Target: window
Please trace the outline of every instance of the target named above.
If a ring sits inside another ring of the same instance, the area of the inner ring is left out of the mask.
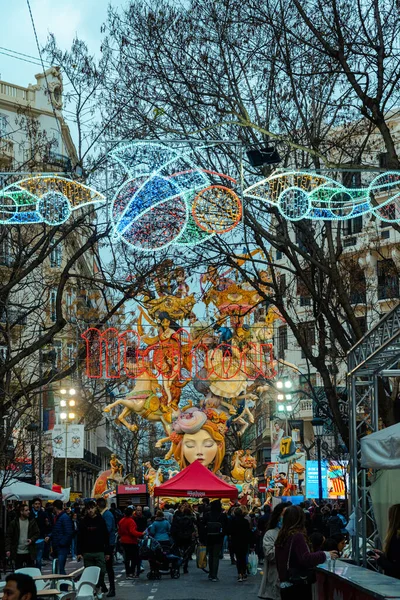
[[[367,331],[367,320],[365,316],[359,316],[361,317],[356,317],[356,319],[360,326],[362,334],[364,336]]]
[[[299,387],[300,389],[304,389],[305,391],[309,391],[316,386],[316,376],[315,372],[310,374],[305,374],[299,375]]]
[[[381,208],[379,211],[382,217],[386,218],[392,221],[396,219],[396,207],[395,203],[391,203]],[[390,223],[389,223],[385,221],[380,221],[380,227],[382,228],[386,227],[390,227]]]
[[[283,256],[283,253],[280,251],[276,251],[276,260],[281,260]]]
[[[315,322],[305,322],[299,324],[299,331],[303,346],[310,352],[312,351],[312,347],[316,344],[315,331]],[[307,356],[303,348],[302,347],[301,355],[303,359]]]
[[[50,254],[50,267],[53,268],[61,267],[62,257],[62,247],[61,242],[58,242],[57,244],[52,250]]]
[[[7,358],[7,350],[8,350],[7,346],[3,345],[0,345],[0,364],[3,363],[5,363]]]
[[[57,291],[56,289],[52,289],[50,293],[50,317],[51,321],[55,322],[56,320],[56,309],[57,295]]]
[[[357,263],[352,266],[350,277],[350,304],[366,304],[366,281],[365,274],[361,267]]]
[[[279,276],[278,285],[280,294],[284,297],[286,296],[286,276],[287,275],[283,274]]]
[[[54,341],[53,344],[54,349],[56,353],[56,358],[54,364],[57,370],[61,370],[62,364],[62,342],[60,341]]]
[[[378,154],[379,166],[382,169],[388,169],[389,155],[388,151],[383,153]]]
[[[308,250],[305,244],[307,236],[305,232],[297,227],[295,227],[296,233],[296,243],[298,246],[300,250],[307,252]]]
[[[346,171],[342,172],[342,179],[343,185],[347,187],[348,188],[360,188],[361,186],[361,172],[359,171]]]
[[[306,282],[304,282],[302,278],[298,277],[297,280],[297,294],[300,300],[300,306],[311,306],[311,295],[307,286]],[[311,277],[311,273],[310,269],[305,269],[304,276],[307,280]]]
[[[285,349],[286,351],[288,347],[288,342],[287,327],[285,324],[284,326],[280,326],[278,329],[278,358],[284,358],[285,353]]]
[[[386,259],[384,260],[378,261],[377,265],[378,287],[378,300],[384,299],[399,298],[399,276],[395,265],[393,259]]]
[[[7,137],[8,129],[8,125],[9,125],[8,121],[8,117],[5,115],[0,113],[0,140],[1,138],[5,138]]]
[[[4,236],[4,233],[2,233],[2,238],[0,242],[0,265],[7,266],[11,266],[11,262],[10,241],[8,237]]]
[[[361,232],[363,223],[362,215],[355,217],[346,221],[345,224],[345,234],[348,235],[353,235]]]

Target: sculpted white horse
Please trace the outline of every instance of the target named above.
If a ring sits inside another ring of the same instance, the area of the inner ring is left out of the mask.
[[[161,388],[156,377],[146,372],[136,377],[134,389],[124,398],[119,399],[111,403],[104,408],[104,412],[109,412],[118,406],[123,406],[123,409],[116,419],[131,431],[134,432],[138,429],[137,425],[128,422],[127,417],[133,413],[152,422],[160,422],[163,426],[165,433],[169,436],[171,429],[171,425],[172,419],[180,415],[180,410],[175,410],[170,407],[162,411],[160,399],[157,393]],[[158,441],[157,448],[160,445]]]

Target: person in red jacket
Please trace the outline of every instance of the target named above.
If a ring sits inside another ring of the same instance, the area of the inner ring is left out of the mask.
[[[140,573],[140,565],[139,550],[138,546],[139,538],[143,537],[144,532],[139,532],[135,521],[133,517],[133,508],[127,508],[124,514],[125,516],[119,522],[118,527],[119,539],[124,549],[125,557],[126,578],[138,578]]]
[[[295,505],[287,508],[283,516],[282,526],[275,543],[275,559],[280,581],[281,600],[312,600],[313,569],[318,565],[325,562],[328,558],[336,559],[339,554],[335,551],[323,552],[325,551],[311,552],[305,525],[305,514],[302,508]]]

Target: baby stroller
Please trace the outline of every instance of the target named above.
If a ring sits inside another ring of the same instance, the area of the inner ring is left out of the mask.
[[[150,569],[147,575],[148,580],[157,580],[161,579],[162,574],[168,574],[169,572],[171,578],[176,579],[180,578],[180,565],[182,564],[183,560],[177,549],[172,547],[169,542],[163,542],[161,543],[150,537],[145,537],[142,542],[139,549],[139,555],[141,559],[149,561]]]

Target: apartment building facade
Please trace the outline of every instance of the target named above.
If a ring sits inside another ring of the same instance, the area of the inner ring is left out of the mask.
[[[58,380],[56,375],[75,362],[81,333],[91,324],[96,322],[104,309],[104,301],[99,293],[80,283],[82,279],[90,280],[99,268],[93,251],[89,250],[80,256],[69,273],[69,280],[62,297],[62,312],[67,323],[45,346],[19,363],[18,368],[13,370],[15,377],[14,387],[29,385],[37,375],[50,373],[50,382],[28,398],[32,405],[23,415],[13,430],[17,431],[18,439],[15,444],[27,449],[23,457],[19,451],[19,463],[25,463],[24,472],[28,473],[34,461],[34,478],[39,479],[38,458],[36,451],[35,461],[28,450],[41,440],[43,470],[40,478],[45,485],[50,486],[54,483],[69,487],[87,497],[99,472],[107,468],[111,453],[116,452],[113,420],[104,418],[100,405],[95,405],[91,388],[82,376],[84,369],[81,365],[65,379]],[[77,161],[77,154],[69,128],[63,116],[63,84],[60,68],[54,67],[36,76],[36,84],[24,87],[0,80],[0,188],[19,179],[44,172],[70,176]],[[57,289],[64,267],[84,241],[82,230],[64,237],[62,227],[54,236],[51,252],[13,289],[0,309],[0,358],[5,368],[15,355],[52,327],[57,319]],[[69,461],[66,481],[64,471],[64,459],[53,459],[51,432],[54,425],[60,423],[60,392],[62,388],[76,390],[76,420],[85,423],[84,458]],[[22,225],[12,228],[3,227],[0,237],[0,271],[3,281],[14,276],[18,244],[29,243],[33,245],[39,239],[41,226]],[[42,435],[38,434],[39,422],[42,426]],[[34,227],[39,228],[37,238]],[[32,430],[35,434],[34,445],[32,435]],[[19,402],[27,401],[23,396]]]

